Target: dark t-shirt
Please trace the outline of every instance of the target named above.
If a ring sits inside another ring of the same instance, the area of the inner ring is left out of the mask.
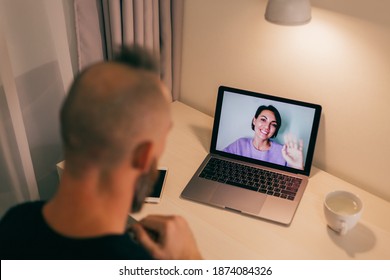
[[[0,259],[60,259],[105,259],[109,260],[126,259],[151,259],[151,257],[145,249],[132,240],[127,233],[119,235],[107,235],[90,238],[69,238],[61,235],[51,229],[43,218],[42,209],[45,202],[41,201],[24,203],[10,209],[5,215],[0,222]]]

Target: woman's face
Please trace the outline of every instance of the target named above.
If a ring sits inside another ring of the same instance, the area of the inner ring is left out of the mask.
[[[274,135],[278,125],[274,114],[272,111],[268,110],[263,110],[259,115],[258,117],[253,119],[253,123],[256,136],[260,138],[261,139],[267,140],[273,136]]]

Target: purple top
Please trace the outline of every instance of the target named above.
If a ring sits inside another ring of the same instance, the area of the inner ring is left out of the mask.
[[[255,148],[252,142],[254,140],[251,138],[241,138],[226,147],[223,151],[229,153],[251,158],[272,163],[282,165],[286,167],[287,163],[282,155],[282,149],[283,145],[282,145],[270,140],[271,146],[269,150],[265,151],[260,151]]]

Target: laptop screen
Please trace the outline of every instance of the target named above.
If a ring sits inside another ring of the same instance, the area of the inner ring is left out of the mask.
[[[232,158],[243,160],[264,165],[282,170],[306,175],[310,174],[321,111],[320,105],[253,92],[221,86],[219,89],[218,94],[211,148],[211,152]]]

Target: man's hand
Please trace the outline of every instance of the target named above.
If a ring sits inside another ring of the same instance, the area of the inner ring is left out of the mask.
[[[149,251],[153,258],[158,259],[202,259],[201,255],[197,247],[195,239],[186,221],[181,216],[171,216],[151,215],[143,219],[138,223],[134,224],[132,228],[137,241]]]

